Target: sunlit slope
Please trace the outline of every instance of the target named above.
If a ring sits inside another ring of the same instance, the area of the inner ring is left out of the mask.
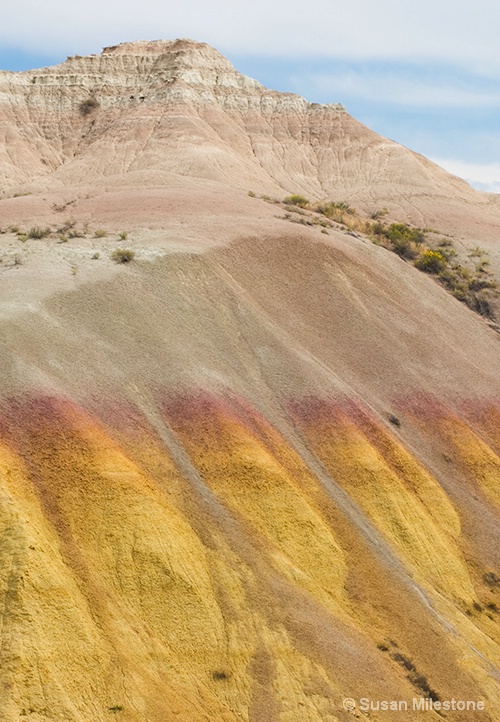
[[[486,701],[486,712],[467,712],[467,720],[495,720],[500,699],[499,418],[498,336],[483,321],[429,279],[382,249],[334,235],[324,244],[296,234],[285,238],[259,238],[202,254],[171,253],[150,262],[135,262],[105,277],[35,301],[28,295],[3,310],[0,434],[0,606],[1,610],[0,718],[7,720],[145,720],[282,722],[351,720],[342,706],[343,697],[410,700],[422,696]],[[391,720],[394,713],[372,711],[369,720]],[[448,712],[448,720],[463,720],[463,712]],[[402,711],[397,719],[414,720],[415,713]]]
[[[167,192],[170,188],[194,189],[266,193],[277,197],[300,192],[315,200],[345,200],[369,214],[388,208],[394,218],[456,234],[476,242],[497,239],[500,222],[499,205],[490,195],[479,192],[417,153],[377,134],[352,117],[333,97],[333,104],[321,105],[292,94],[271,90],[238,72],[222,54],[204,43],[184,39],[168,41],[130,42],[104,49],[100,55],[74,56],[57,66],[16,73],[0,71],[0,199],[12,225],[27,221],[35,211],[57,223],[57,213],[66,209],[73,215],[100,216],[99,223],[113,212],[117,200],[109,192],[124,191],[123,216],[140,224],[140,207],[134,210],[134,191]]]
[[[25,709],[41,719],[105,719],[110,711],[123,713],[125,719],[159,719],[176,715],[180,719],[262,719],[269,709],[274,719],[294,719],[303,706],[309,720],[341,718],[340,697],[378,695],[377,678],[383,674],[385,689],[405,698],[417,694],[401,669],[380,647],[391,641],[403,656],[410,658],[439,696],[473,695],[495,700],[495,685],[488,682],[488,658],[494,665],[499,648],[492,638],[493,624],[487,637],[457,592],[477,598],[461,558],[459,529],[448,542],[450,561],[461,576],[447,588],[424,568],[415,573],[396,542],[380,553],[354,519],[350,519],[279,433],[247,405],[196,395],[167,403],[166,413],[195,466],[184,475],[172,460],[176,444],[162,440],[139,411],[123,406],[122,411],[133,423],[119,423],[115,439],[102,424],[68,401],[49,398],[7,404],[2,427],[2,585],[4,589],[2,715],[13,720]],[[362,476],[366,461],[339,466],[345,489],[352,474]],[[139,445],[127,453],[121,445],[128,434]],[[419,507],[418,493],[408,492],[407,506]],[[454,512],[444,493],[437,489],[449,514]],[[437,610],[456,628],[451,636]],[[383,521],[375,519],[388,540],[393,541]],[[334,423],[330,435],[333,444],[341,430]],[[393,513],[398,499],[387,503],[387,514]],[[112,421],[118,409],[101,411]],[[414,531],[410,520],[405,529],[410,540]],[[393,450],[388,449],[386,463],[393,463]],[[447,528],[434,532],[446,538]]]

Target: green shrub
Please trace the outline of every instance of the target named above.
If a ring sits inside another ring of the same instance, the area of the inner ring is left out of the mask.
[[[415,265],[418,269],[430,274],[440,274],[446,267],[448,262],[444,255],[438,251],[426,249],[419,258],[415,261]]]
[[[418,244],[422,243],[425,239],[425,235],[421,229],[411,227],[406,224],[396,223],[392,223],[386,231],[388,239],[393,242],[397,241],[404,240]]]
[[[493,310],[491,306],[490,300],[483,295],[479,294],[474,294],[474,305],[468,304],[471,308],[481,315],[487,318],[494,319],[494,314]]]
[[[81,115],[86,116],[93,112],[99,107],[99,103],[95,97],[91,96],[85,100],[80,103],[79,108]]]
[[[58,230],[58,232],[62,232],[65,233],[69,231],[73,228],[75,227],[76,223],[77,222],[70,218],[67,218],[65,222]]]
[[[294,205],[303,208],[307,207],[310,203],[308,199],[300,195],[293,194],[283,199],[283,203],[290,205]]]
[[[439,274],[439,279],[447,289],[454,293],[457,292],[464,293],[469,289],[470,272],[465,268],[456,263],[455,265],[449,266],[442,270]]]
[[[388,214],[389,212],[387,208],[381,208],[383,209],[378,209],[373,211],[370,215],[371,219],[373,220],[377,220],[384,216]]]
[[[355,210],[345,202],[328,201],[317,205],[314,210],[319,213],[337,222],[342,223],[346,214],[351,215],[355,215]]]
[[[443,247],[439,246],[439,251],[448,261],[454,258],[458,255],[456,250],[454,248],[450,247]]]
[[[47,227],[43,229],[37,226],[30,228],[27,234],[28,238],[37,239],[41,239],[50,235],[51,229]]]
[[[378,221],[374,223],[371,226],[370,230],[372,235],[377,236],[382,236],[386,237],[386,228],[382,222]]]
[[[116,249],[111,256],[112,260],[118,263],[127,263],[133,260],[135,256],[135,252],[131,250],[125,249]]]
[[[417,258],[418,252],[413,242],[404,237],[396,239],[392,241],[392,250],[398,255],[403,258],[411,260]]]
[[[485,252],[481,247],[477,246],[475,248],[471,249],[469,253],[468,252],[469,257],[473,258],[474,257],[480,257],[486,254],[485,253]]]

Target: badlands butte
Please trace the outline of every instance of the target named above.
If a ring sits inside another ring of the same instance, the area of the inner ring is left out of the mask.
[[[426,159],[360,125],[341,105],[324,106],[271,90],[238,73],[224,57],[206,44],[181,40],[121,44],[89,57],[71,57],[59,66],[19,73],[0,72],[0,714],[1,722],[107,722],[316,722],[440,720],[500,721],[500,309],[493,281],[500,271],[500,196],[482,194]],[[452,267],[475,293],[463,304],[442,280]],[[443,277],[417,269],[414,257],[426,243]],[[305,208],[281,201],[294,193],[311,201]],[[403,702],[398,712],[375,709],[383,700]],[[410,242],[391,246],[397,222]],[[445,709],[412,709],[422,697]],[[360,699],[370,699],[373,709],[360,709]],[[425,241],[410,234],[426,227]]]

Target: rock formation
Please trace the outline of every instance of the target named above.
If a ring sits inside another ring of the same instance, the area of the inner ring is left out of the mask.
[[[478,192],[425,159],[363,127],[340,106],[316,106],[296,96],[270,91],[238,72],[209,46],[185,41],[124,44],[87,58],[72,57],[60,66],[23,73],[0,73],[1,174],[0,353],[0,718],[5,721],[250,722],[346,722],[355,715],[371,720],[419,720],[424,714],[413,705],[443,703],[447,720],[496,721],[500,700],[500,381],[498,332],[431,278],[389,251],[341,227],[288,223],[280,206],[249,194],[347,200],[367,215],[385,205],[391,218],[456,234],[456,244],[483,244],[497,262],[500,208],[496,197]],[[112,254],[121,248],[136,253],[131,263],[115,263]],[[383,710],[383,700],[400,703],[399,712]]]

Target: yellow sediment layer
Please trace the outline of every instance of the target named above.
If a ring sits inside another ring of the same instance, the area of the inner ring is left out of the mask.
[[[460,460],[470,474],[494,503],[500,507],[500,456],[471,428],[458,418],[449,415],[436,419],[436,424],[448,443],[452,445],[452,455]]]
[[[25,712],[39,722],[62,718],[71,722],[104,721],[116,712],[129,722],[177,720],[181,722],[262,722],[334,722],[341,718],[339,702],[360,680],[367,689],[378,690],[379,668],[389,673],[383,684],[406,690],[405,675],[376,649],[377,609],[389,607],[393,593],[377,586],[378,596],[367,601],[359,615],[348,593],[353,564],[364,565],[363,544],[349,549],[348,518],[340,523],[341,514],[289,443],[254,411],[232,412],[221,405],[170,418],[178,436],[206,483],[229,511],[228,517],[200,504],[193,478],[181,474],[168,449],[144,425],[131,446],[119,443],[106,428],[76,406],[62,403],[25,415],[13,435],[0,442],[0,626],[0,719],[15,722]],[[314,448],[342,484],[421,575],[452,597],[466,598],[467,586],[458,549],[461,526],[449,500],[426,470],[389,434],[346,418],[333,426],[312,423],[307,432]],[[462,632],[491,660],[497,648],[465,619]],[[486,689],[485,670],[467,655],[467,644],[456,641],[457,655]],[[400,638],[402,620],[391,617],[390,636]],[[369,596],[372,586],[357,581],[357,589]],[[460,616],[443,602],[443,614]]]
[[[185,515],[153,477],[124,451],[103,427],[78,408],[61,405],[44,419],[42,414],[28,422],[22,438],[23,453],[29,460],[29,471],[11,445],[0,446],[1,503],[0,518],[2,537],[12,541],[0,549],[0,598],[5,602],[4,626],[13,640],[11,646],[3,644],[0,682],[11,691],[0,696],[0,717],[11,722],[25,709],[45,720],[59,717],[70,720],[104,720],[117,708],[129,721],[177,719],[192,722],[212,720],[290,720],[305,705],[304,719],[321,722],[333,703],[311,692],[311,678],[325,680],[318,687],[342,692],[319,665],[294,648],[294,642],[282,624],[269,622],[264,602],[260,610],[259,589],[262,582],[219,533],[207,548]],[[300,495],[300,479],[292,478],[265,444],[237,424],[228,424],[219,450],[202,446],[199,463],[216,492],[235,510],[259,546],[265,538],[274,567],[332,610],[347,604],[342,586],[346,571],[342,553],[318,512]],[[161,466],[178,490],[187,486],[164,449]],[[13,568],[24,580],[10,613]],[[248,588],[254,589],[252,609],[247,596]]]
[[[0,715],[2,719],[18,719],[18,713],[32,711],[56,720],[77,712],[79,706],[96,710],[96,699],[104,697],[112,663],[112,651],[100,631],[95,625],[84,592],[80,589],[77,578],[61,557],[59,538],[48,521],[29,479],[29,474],[22,461],[2,443],[0,447],[0,597],[2,607],[0,666]],[[102,669],[101,679],[95,675],[95,669]]]
[[[450,642],[457,650],[457,657],[463,667],[472,673],[477,681],[478,688],[488,699],[488,708],[498,709],[500,702],[500,691],[497,679],[492,673],[492,664],[496,666],[500,657],[500,639],[498,633],[498,622],[493,620],[485,631],[477,626],[477,615],[471,618],[443,597],[435,599],[435,606],[438,612],[451,623],[458,632],[449,637]],[[483,619],[480,627],[485,627]]]
[[[344,589],[347,568],[342,550],[324,519],[308,498],[308,486],[312,485],[311,476],[303,465],[299,476],[290,468],[281,463],[262,439],[248,431],[242,424],[213,409],[213,424],[191,422],[185,427],[180,420],[176,424],[184,444],[205,480],[221,499],[244,518],[247,524],[253,527],[271,543],[271,553],[275,564],[287,577],[314,594],[319,601],[340,614],[348,604]],[[286,442],[280,440],[282,455]],[[294,456],[294,452],[288,447],[288,457]]]
[[[487,444],[498,454],[500,454],[500,401],[493,399],[489,401],[483,399],[472,403],[464,404],[463,417],[467,422],[470,428],[475,429]]]
[[[367,433],[345,415],[337,414],[334,423],[306,423],[305,430],[315,451],[335,478],[361,506],[377,526],[427,580],[447,595],[468,602],[476,598],[465,562],[459,549],[460,521],[457,512],[439,484],[422,465],[415,460],[408,451],[386,432],[368,427]]]
[[[324,722],[326,710],[333,712],[342,693],[337,680],[330,678],[322,666],[297,650],[293,639],[282,624],[275,622],[270,625],[265,613],[249,606],[241,576],[241,567],[237,575],[218,554],[214,560],[218,582],[224,586],[224,592],[230,599],[231,611],[226,614],[226,627],[228,651],[227,665],[228,680],[217,683],[229,707],[238,710],[242,718],[258,722],[263,719],[270,722],[281,722],[296,719],[298,709],[302,718],[314,722]],[[248,583],[258,589],[261,582],[248,570],[244,570]],[[232,551],[226,547],[227,558],[231,559]],[[242,565],[234,555],[233,562]],[[249,674],[242,675],[240,670],[246,670]],[[225,543],[220,540],[222,549]]]
[[[27,474],[19,471],[20,461],[2,447],[2,491],[13,487],[14,502],[4,498],[2,508],[3,536],[11,536],[15,557],[10,563],[3,546],[1,561],[3,598],[6,604],[12,596],[12,568],[24,578],[13,609],[24,625],[23,644],[5,652],[10,663],[3,665],[0,676],[14,688],[0,709],[5,719],[21,709],[40,711],[52,696],[60,701],[53,706],[64,719],[76,707],[92,711],[93,720],[105,719],[113,706],[123,706],[131,720],[144,719],[146,705],[149,718],[160,721],[177,709],[182,719],[205,719],[207,709],[215,717],[230,721],[235,717],[217,697],[213,675],[227,655],[224,620],[211,585],[209,563],[201,541],[183,516],[102,429],[74,411],[58,428],[50,423],[33,435],[29,458],[39,484],[37,495]],[[15,638],[16,622],[5,613],[4,621]],[[33,556],[20,566],[18,555]],[[39,531],[35,542],[32,530]]]
[[[179,664],[185,666],[184,654],[188,655],[195,667],[203,667],[204,647],[209,650],[219,647],[222,638],[220,613],[212,595],[209,572],[202,543],[183,515],[158,489],[154,483],[103,430],[91,423],[81,424],[73,425],[74,432],[66,428],[65,435],[70,444],[63,448],[62,457],[54,453],[44,472],[45,483],[57,488],[61,513],[67,520],[75,543],[85,551],[87,562],[109,586],[126,598],[129,605],[138,607],[157,637],[173,648]],[[64,468],[64,481],[62,485],[58,468]],[[191,648],[196,639],[196,651]]]

